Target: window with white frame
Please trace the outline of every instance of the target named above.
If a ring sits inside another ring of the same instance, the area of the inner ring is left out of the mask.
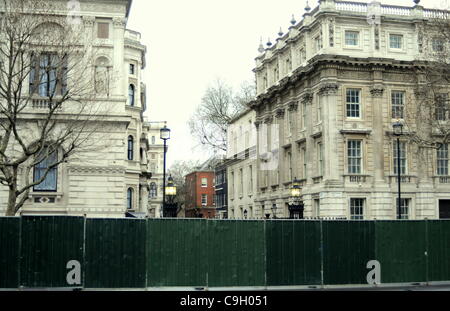
[[[392,116],[393,119],[403,119],[404,117],[405,96],[405,92],[403,91],[392,91],[391,96]]]
[[[46,147],[37,157],[38,163],[34,167],[34,171],[33,182],[35,183],[41,181],[41,182],[33,187],[33,191],[57,192],[57,183],[58,167],[54,165],[58,162],[58,151],[49,151],[49,147]]]
[[[409,219],[409,214],[410,208],[409,210],[410,203],[410,199],[406,198],[401,198],[400,211],[400,219]],[[396,205],[398,211],[398,197],[396,200]]]
[[[448,144],[442,144],[438,150],[437,148],[437,175],[444,176],[448,176],[449,174],[449,159]]]
[[[402,49],[403,47],[403,35],[399,34],[390,34],[389,39],[389,47],[392,49]]]
[[[350,174],[361,174],[362,168],[361,170],[362,156],[362,144],[361,140],[348,140],[347,145],[348,170],[349,175]]]
[[[400,174],[404,176],[407,172],[407,167],[406,146],[406,142],[400,142],[399,146],[400,148]],[[393,142],[393,160],[394,174],[398,174],[398,157],[397,146],[397,142]]]
[[[357,31],[345,31],[345,45],[348,46],[352,46],[354,47],[359,46],[359,32]]]
[[[360,118],[361,114],[360,103],[360,89],[347,89],[346,94],[346,113],[347,117],[356,118]]]
[[[208,181],[208,179],[206,178],[201,178],[201,187],[207,187]]]
[[[350,201],[350,219],[355,220],[360,220],[364,219],[364,207],[365,199],[363,198],[351,198]]]
[[[317,146],[318,164],[318,172],[319,176],[323,176],[324,169],[323,154],[323,145],[322,143],[318,143]]]
[[[202,206],[207,206],[207,194],[202,194],[201,199]]]

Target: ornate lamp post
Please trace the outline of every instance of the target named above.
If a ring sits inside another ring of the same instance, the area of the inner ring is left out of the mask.
[[[246,219],[247,219],[248,212],[246,211],[248,210],[244,210],[243,215],[245,220]]]
[[[303,202],[301,199],[301,189],[300,182],[296,179],[298,178],[294,178],[291,189],[291,195],[288,202],[290,213],[290,218],[297,218],[293,215],[298,215],[298,220],[299,219],[303,219],[303,213],[304,207]]]
[[[401,219],[401,167],[400,146],[400,136],[403,135],[403,124],[399,121],[398,121],[393,124],[393,132],[396,137],[397,135],[397,171],[398,193],[397,214],[397,219]]]
[[[163,218],[165,214],[165,204],[166,184],[166,161],[167,145],[166,143],[169,138],[170,140],[170,129],[165,125],[164,127],[160,129],[160,137],[164,142],[164,153],[163,172]]]

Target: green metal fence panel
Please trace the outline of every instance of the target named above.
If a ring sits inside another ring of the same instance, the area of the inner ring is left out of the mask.
[[[330,285],[337,284],[367,284],[367,274],[370,270],[367,269],[367,263],[372,260],[375,260],[375,230],[374,223],[370,221],[322,221],[323,246],[324,254],[323,258],[324,284]]]
[[[86,219],[85,263],[85,288],[146,288],[146,220],[129,218],[131,219]]]
[[[271,221],[266,221],[266,264],[267,286],[290,285],[316,285],[321,284],[321,260],[320,221],[280,220],[275,220]]]
[[[147,286],[152,287],[167,287],[171,286],[190,287],[205,287],[207,284],[207,249],[206,245],[207,235],[207,220],[203,219],[147,219]]]
[[[265,271],[264,222],[249,220],[244,221],[230,220],[208,220],[207,246],[208,252],[208,286],[212,287],[239,286],[265,286]]]
[[[19,251],[20,227],[20,217],[1,217],[0,222],[0,288],[8,288],[10,289],[19,287],[19,259],[20,255]]]
[[[21,222],[21,248],[20,271],[20,286],[31,288],[56,287],[77,287],[83,285],[68,284],[67,279],[67,274],[71,271],[67,267],[68,262],[74,260],[78,261],[82,268],[83,260],[84,217],[50,216],[23,216]]]
[[[428,258],[427,266],[428,270],[428,281],[450,281],[450,220],[429,220],[427,223],[427,242],[428,248],[427,252]]]
[[[425,282],[427,278],[426,273],[426,252],[427,248],[426,241],[426,225],[425,221],[415,221],[410,220],[406,221],[375,221],[375,255],[381,266],[381,283],[400,283]]]

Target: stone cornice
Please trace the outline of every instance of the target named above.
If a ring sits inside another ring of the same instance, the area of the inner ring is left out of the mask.
[[[337,83],[326,83],[320,87],[318,94],[323,96],[323,95],[327,96],[328,95],[332,95],[337,93],[339,86]]]

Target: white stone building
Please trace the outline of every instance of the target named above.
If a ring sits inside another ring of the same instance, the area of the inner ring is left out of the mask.
[[[293,20],[288,32],[280,35],[275,44],[260,47],[260,54],[256,59],[257,98],[250,105],[256,113],[256,125],[258,129],[258,160],[257,196],[254,211],[255,215],[271,214],[275,210],[276,217],[289,217],[288,202],[293,178],[301,179],[302,199],[305,205],[304,217],[341,217],[349,219],[395,219],[397,214],[396,141],[392,126],[393,122],[406,118],[404,109],[416,99],[413,69],[414,61],[426,59],[425,50],[431,51],[440,46],[424,36],[423,25],[426,20],[449,12],[426,9],[418,5],[408,7],[329,0],[322,0],[313,11],[308,7],[300,23]],[[420,155],[416,146],[408,142],[406,133],[401,139],[401,172],[402,202],[401,217],[411,219],[438,218],[450,208],[450,179],[448,175],[448,152],[438,154],[435,149]],[[440,166],[445,165],[447,169],[436,169],[438,160]]]
[[[241,219],[245,218],[249,219],[262,218],[261,211],[255,208],[255,198],[257,194],[257,172],[256,149],[256,129],[254,125],[256,116],[255,111],[249,109],[237,116],[231,121],[227,132],[228,148],[225,163],[227,167],[228,207],[228,219]]]
[[[80,102],[87,101],[91,104],[106,107],[104,115],[96,121],[97,129],[91,139],[100,147],[69,158],[49,174],[45,181],[31,190],[27,201],[17,214],[28,215],[39,214],[62,215],[85,215],[89,217],[125,217],[126,211],[147,214],[148,180],[150,169],[148,165],[147,152],[149,145],[143,127],[143,113],[146,109],[145,86],[142,80],[142,73],[146,64],[145,60],[146,48],[140,42],[140,34],[126,28],[132,0],[94,1],[76,1],[80,6],[80,11],[75,13],[80,20],[85,44],[95,57],[95,72],[93,72],[95,83],[95,97],[79,98]],[[42,94],[36,94],[31,106],[20,115],[25,119],[39,119],[41,109],[49,109]],[[55,2],[62,10],[55,13],[56,19],[65,20],[67,16],[67,1]],[[4,212],[8,194],[6,187],[0,187],[0,214]],[[59,113],[72,118],[68,103],[64,103]],[[68,54],[68,63],[78,66],[76,55]],[[55,22],[57,30],[64,27]],[[69,82],[67,88],[76,87]]]
[[[163,177],[164,155],[164,147],[163,140],[160,139],[160,129],[167,125],[167,122],[159,121],[150,121],[148,122],[144,122],[144,129],[148,137],[149,147],[147,151],[147,156],[150,170],[152,174],[151,178],[148,182],[149,189],[148,202],[148,216],[152,218],[158,218],[162,217],[163,186]]]

